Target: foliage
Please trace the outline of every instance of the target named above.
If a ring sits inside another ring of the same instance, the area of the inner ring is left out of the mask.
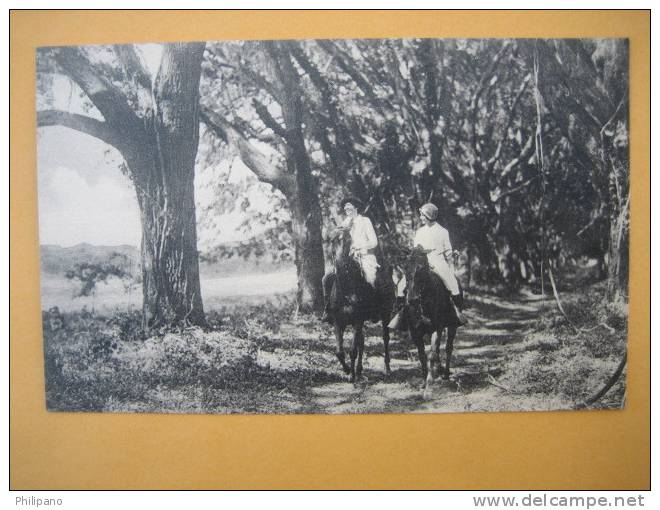
[[[74,264],[74,267],[65,273],[65,277],[70,280],[78,280],[81,286],[77,293],[77,297],[89,296],[94,293],[98,283],[105,282],[111,277],[115,277],[127,281],[127,285],[132,285],[131,279],[134,277],[123,268],[127,266],[126,259],[126,255],[118,253],[114,253],[111,257],[110,261],[102,263],[84,262]]]
[[[396,246],[406,243],[416,225],[416,209],[428,199],[439,205],[442,223],[449,228],[456,246],[465,250],[478,280],[494,283],[503,282],[512,288],[541,276],[541,263],[588,255],[605,261],[609,249],[610,225],[626,207],[628,164],[627,109],[620,106],[627,96],[627,48],[624,40],[533,41],[529,40],[410,40],[383,40],[301,41],[290,44],[290,53],[300,76],[305,112],[304,136],[320,191],[326,229],[331,228],[337,202],[344,193],[355,194],[364,201],[387,254],[396,252]],[[203,82],[204,92],[214,98],[215,109],[231,121],[249,139],[274,157],[274,165],[282,165],[286,147],[281,136],[282,122],[272,70],[258,43],[215,43],[210,46]],[[611,168],[603,168],[603,150],[611,154]],[[274,228],[287,229],[286,223]]]
[[[303,290],[318,291],[323,268],[321,234],[333,229],[339,200],[348,193],[362,199],[379,235],[383,258],[396,258],[399,247],[409,243],[413,230],[418,227],[417,210],[423,202],[432,201],[440,208],[440,222],[450,230],[455,247],[463,251],[469,280],[514,290],[547,277],[544,268],[583,256],[598,258],[602,277],[609,276],[608,296],[612,301],[627,294],[629,216],[628,44],[624,39],[549,40],[383,39],[379,40],[238,41],[208,42],[201,61],[200,118],[204,125],[196,171],[208,170],[211,206],[201,211],[200,223],[211,230],[224,228],[217,216],[229,213],[241,214],[243,242],[208,246],[208,258],[269,256],[272,260],[295,260]],[[149,80],[134,47],[45,48],[38,54],[40,102],[52,102],[53,73],[65,71],[81,88],[93,89],[74,63],[81,63],[105,89],[122,98],[128,108],[104,103],[105,94],[87,97],[85,129],[113,144],[123,147],[129,173],[136,177],[136,151],[113,127],[134,123],[141,131],[154,117],[153,94],[143,92],[167,82]],[[81,122],[79,117],[52,113],[41,117],[40,125]],[[236,163],[250,169],[254,175],[238,180],[229,178]],[[153,185],[149,179],[137,186],[138,197]],[[186,48],[166,45],[165,50],[173,56]],[[163,199],[159,193],[141,206]],[[198,319],[201,324],[201,301],[197,298]],[[98,124],[99,111],[107,120]],[[201,58],[201,45],[193,51]],[[190,307],[179,306],[179,315]]]
[[[521,393],[563,397],[578,405],[597,392],[613,373],[626,349],[627,329],[627,310],[620,305],[609,304],[605,298],[606,290],[603,284],[589,286],[588,291],[572,294],[562,303],[567,315],[576,327],[581,328],[582,332],[578,334],[573,326],[569,325],[563,315],[557,310],[543,316],[525,342],[521,352],[509,357],[504,370],[506,375],[501,379],[503,383]],[[622,400],[625,387],[625,373],[615,386],[596,406],[608,406],[610,402],[618,405]],[[609,329],[599,324],[606,324]]]

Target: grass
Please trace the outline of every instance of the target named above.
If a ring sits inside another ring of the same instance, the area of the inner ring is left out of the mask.
[[[624,306],[605,304],[603,285],[590,285],[561,296],[566,313],[577,327],[588,329],[604,321],[614,332],[601,327],[579,335],[558,311],[553,301],[529,294],[504,299],[496,295],[481,293],[470,297],[469,326],[460,330],[456,340],[451,380],[421,392],[422,381],[416,350],[402,333],[394,334],[390,345],[393,375],[386,377],[383,368],[383,347],[378,326],[370,325],[366,329],[365,380],[356,385],[348,383],[334,356],[335,346],[330,327],[311,316],[296,316],[292,294],[226,296],[207,306],[209,329],[191,328],[145,333],[141,328],[139,311],[122,309],[52,309],[43,315],[47,407],[53,411],[230,413],[429,412],[550,409],[571,409],[597,391],[613,372],[625,349],[627,312]],[[595,407],[620,407],[625,391],[625,374]],[[351,333],[346,334],[346,346],[350,341]]]
[[[532,331],[523,342],[521,352],[509,358],[504,369],[505,376],[501,380],[504,384],[520,393],[544,396],[558,396],[576,405],[584,401],[600,389],[614,372],[626,350],[627,328],[627,307],[623,304],[610,304],[606,302],[604,283],[589,286],[586,292],[568,294],[562,298],[563,307],[573,326],[566,319],[555,306],[554,301],[550,303],[551,308],[542,315]],[[608,408],[622,406],[625,392],[625,372],[611,390],[592,407]],[[597,325],[605,323],[610,329]]]

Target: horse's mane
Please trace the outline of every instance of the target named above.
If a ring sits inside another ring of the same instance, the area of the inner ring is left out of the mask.
[[[427,254],[420,247],[415,247],[409,253],[406,278],[408,279],[408,299],[421,298],[423,294],[427,294],[433,292],[448,292],[440,277],[431,270],[428,261]]]
[[[343,231],[333,239],[333,253],[337,283],[342,292],[354,292],[363,282],[364,278],[359,263],[350,255],[351,241],[351,237],[349,231]]]

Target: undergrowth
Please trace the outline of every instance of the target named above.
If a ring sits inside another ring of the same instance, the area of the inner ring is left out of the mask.
[[[234,408],[249,412],[273,405],[266,402],[270,393],[290,388],[292,381],[255,363],[257,352],[269,339],[291,307],[287,305],[266,303],[235,310],[229,315],[223,310],[209,314],[209,329],[194,327],[161,330],[147,335],[141,326],[140,312],[117,312],[111,318],[85,310],[62,314],[56,307],[43,313],[47,405],[49,409],[64,411],[83,410],[90,411],[117,410],[174,411],[230,411]],[[249,403],[240,398],[248,392],[263,395],[263,402]]]
[[[501,381],[515,392],[543,396],[561,396],[577,406],[599,391],[615,371],[626,350],[627,326],[627,306],[623,303],[608,303],[605,297],[605,289],[603,283],[589,286],[584,292],[562,295],[561,300],[566,316],[560,312],[554,300],[548,302],[533,330],[524,341],[520,352],[508,358]],[[626,376],[625,371],[615,385],[592,407],[621,407],[623,403]]]

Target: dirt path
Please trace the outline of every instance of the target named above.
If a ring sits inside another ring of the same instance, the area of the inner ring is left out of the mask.
[[[515,301],[483,297],[471,299],[472,307],[466,312],[470,325],[459,330],[455,343],[450,381],[437,380],[425,391],[416,350],[404,333],[394,334],[390,343],[392,374],[386,377],[384,370],[383,347],[379,326],[367,327],[363,379],[355,385],[347,381],[334,355],[334,338],[328,325],[295,322],[284,325],[278,334],[260,342],[255,362],[262,368],[282,374],[286,386],[265,400],[273,412],[325,413],[440,412],[547,409],[558,407],[557,403],[520,395],[498,383],[498,377],[503,373],[506,358],[521,350],[523,341],[538,318],[542,302],[539,295],[528,294]],[[444,352],[441,348],[441,358],[444,363]]]
[[[537,327],[540,319],[552,317],[553,302],[529,293],[508,300],[486,294],[469,298],[468,326],[459,329],[454,346],[450,379],[425,386],[417,354],[406,333],[393,333],[390,345],[392,374],[385,375],[381,326],[369,325],[366,330],[363,378],[356,385],[349,382],[335,356],[335,340],[331,327],[310,316],[292,318],[294,306],[290,295],[244,296],[223,298],[222,305],[210,306],[208,331],[199,328],[171,331],[145,339],[131,335],[131,327],[139,329],[139,314],[125,312],[111,317],[78,312],[44,320],[44,340],[48,374],[47,395],[48,409],[70,411],[154,412],[175,413],[380,413],[551,410],[574,408],[576,402],[600,388],[619,362],[617,342],[625,342],[625,330],[617,330],[619,339],[610,332],[606,343],[596,332],[565,354],[555,355],[559,340],[552,330]],[[590,301],[574,302],[573,316],[588,309]],[[613,405],[624,397],[621,387]],[[353,332],[348,329],[346,347]],[[591,313],[589,323],[599,319]]]

